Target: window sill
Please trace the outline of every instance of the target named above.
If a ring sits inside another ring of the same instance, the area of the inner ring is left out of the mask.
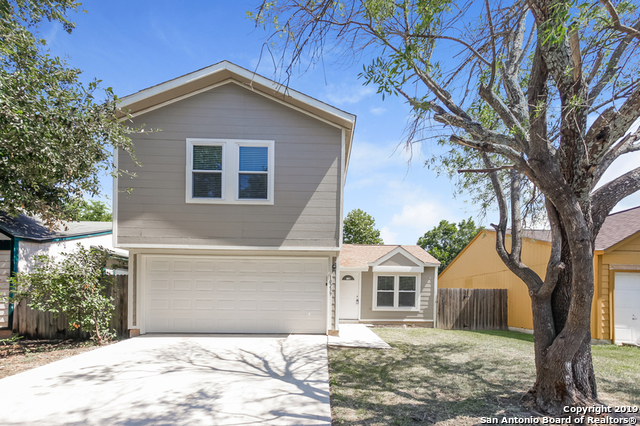
[[[191,204],[212,204],[235,205],[273,205],[275,201],[271,200],[257,200],[253,199],[243,200],[231,200],[219,199],[197,198],[186,198],[186,203]]]
[[[419,306],[417,307],[410,307],[412,308],[404,307],[374,307],[373,306],[372,311],[395,311],[412,312],[416,312],[421,310]]]

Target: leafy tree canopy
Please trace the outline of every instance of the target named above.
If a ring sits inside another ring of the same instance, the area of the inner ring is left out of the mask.
[[[72,202],[68,208],[68,215],[75,221],[87,221],[110,222],[112,221],[112,213],[109,207],[105,202],[94,200],[90,200],[81,199]]]
[[[463,220],[457,224],[442,219],[439,224],[431,230],[426,232],[423,236],[418,239],[417,244],[427,251],[442,263],[438,269],[440,274],[451,262],[482,229],[482,227],[477,227],[472,219],[472,217],[467,220]]]
[[[375,229],[375,219],[370,215],[360,209],[355,209],[348,213],[348,214],[344,221],[343,232],[343,242],[346,244],[385,244],[380,236],[380,230]]]
[[[66,17],[67,12],[77,10],[79,3],[68,0],[0,0],[0,208],[13,216],[21,213],[40,216],[50,227],[62,220],[70,220],[68,206],[75,200],[100,193],[99,175],[105,172],[118,173],[111,160],[112,147],[122,148],[133,156],[132,145],[127,135],[129,130],[115,118],[117,99],[111,88],[100,90],[98,79],[86,85],[80,81],[80,70],[70,67],[61,59],[47,54],[46,41],[35,36],[31,30],[44,19],[61,23],[68,33],[75,27]]]

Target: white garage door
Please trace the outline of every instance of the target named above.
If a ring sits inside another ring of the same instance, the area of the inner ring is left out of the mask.
[[[144,294],[143,305],[146,332],[260,333],[326,333],[326,306],[328,260],[324,258],[269,259],[261,258],[231,258],[164,256],[145,256],[143,262],[144,273],[143,282]]]
[[[620,344],[625,343],[640,344],[640,273],[615,273],[614,301],[615,317],[615,343]]]

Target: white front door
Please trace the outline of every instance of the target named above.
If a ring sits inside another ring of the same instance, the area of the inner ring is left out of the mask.
[[[339,311],[340,309],[339,320],[359,320],[359,274],[355,273],[349,274],[343,272],[340,284],[340,304]],[[354,279],[345,279],[345,277],[350,277]]]
[[[614,301],[615,317],[615,344],[627,343],[640,345],[640,273],[615,273]]]

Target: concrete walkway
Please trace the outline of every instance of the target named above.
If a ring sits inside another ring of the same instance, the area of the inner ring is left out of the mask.
[[[389,349],[392,348],[387,343],[367,327],[363,324],[340,324],[339,336],[328,336],[328,345],[333,346],[364,348]]]
[[[0,380],[1,395],[1,425],[254,425],[331,425],[329,394],[326,336],[205,336],[147,335],[111,345]]]

